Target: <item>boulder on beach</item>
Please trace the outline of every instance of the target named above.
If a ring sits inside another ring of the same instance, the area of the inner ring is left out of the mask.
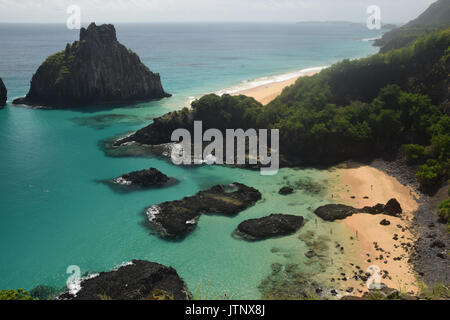
[[[6,105],[7,97],[7,91],[6,87],[3,82],[2,78],[0,78],[0,108],[2,108]]]
[[[271,214],[272,215],[263,218],[246,220],[239,225],[235,231],[234,234],[246,240],[261,240],[276,237],[289,235],[294,233],[297,231],[303,226],[304,220],[303,216],[298,216],[282,214]]]
[[[201,215],[204,214],[220,214],[228,216],[233,216],[253,205],[261,199],[262,195],[258,190],[239,183],[234,183],[228,186],[222,185],[217,185],[208,190],[199,192],[196,195],[179,200],[167,202],[152,206],[145,211],[150,225],[162,238],[173,239],[184,237],[190,232],[194,230]]]
[[[352,215],[357,213],[378,214],[384,214],[393,216],[397,216],[402,213],[402,209],[400,203],[395,199],[390,199],[386,205],[378,204],[372,207],[365,207],[360,209],[340,204],[329,204],[318,208],[314,211],[316,215],[326,221],[330,221],[341,220],[346,218]]]
[[[26,97],[17,99],[13,103],[38,107],[57,108],[66,108],[96,105],[120,105],[158,99],[171,96],[163,90],[159,74],[153,73],[142,63],[137,54],[128,49],[117,41],[115,27],[111,24],[98,26],[92,22],[88,28],[80,28],[80,40],[66,46],[65,50],[59,52],[47,58],[32,77],[30,89]]]
[[[156,300],[160,299],[177,300],[185,300],[190,297],[186,284],[173,268],[152,262],[139,260],[134,260],[129,263],[115,270],[107,272],[103,272],[96,276],[88,277],[80,282],[80,289],[76,292],[65,292],[57,298],[60,300]]]

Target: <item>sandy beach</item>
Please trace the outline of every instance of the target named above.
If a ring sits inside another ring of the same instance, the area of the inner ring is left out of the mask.
[[[397,199],[401,205],[403,210],[401,217],[395,217],[383,215],[357,214],[337,222],[347,227],[349,231],[349,238],[347,243],[350,247],[346,249],[347,273],[351,275],[355,270],[356,265],[366,272],[371,265],[381,270],[381,282],[392,288],[398,289],[403,292],[418,291],[416,277],[408,261],[411,248],[413,244],[414,237],[409,228],[409,222],[418,206],[416,195],[412,189],[401,184],[393,177],[373,167],[355,164],[346,164],[335,169],[332,173],[339,183],[333,190],[332,198],[338,203],[344,204],[359,208],[366,206],[373,206],[379,203],[384,204],[392,198]],[[368,287],[359,280],[349,279],[345,285],[366,292]],[[385,227],[379,223],[384,219],[388,220],[391,224]]]
[[[232,93],[232,95],[244,95],[255,98],[258,101],[264,105],[266,105],[275,99],[279,95],[282,93],[283,89],[293,84],[301,77],[314,75],[320,72],[322,70],[315,70],[308,72],[306,72],[301,76],[282,81],[270,83],[252,88],[243,90],[236,92]]]

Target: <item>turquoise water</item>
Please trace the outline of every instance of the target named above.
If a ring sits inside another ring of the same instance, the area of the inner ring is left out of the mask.
[[[210,297],[219,297],[225,294],[240,298],[256,299],[261,296],[256,286],[270,273],[271,262],[285,263],[293,257],[301,257],[308,248],[296,235],[285,238],[249,243],[232,238],[231,233],[241,221],[278,212],[303,215],[310,220],[314,219],[310,210],[326,199],[325,191],[317,194],[300,191],[288,197],[277,196],[278,190],[287,183],[312,182],[327,185],[327,171],[282,169],[275,177],[262,176],[257,172],[220,167],[180,168],[161,158],[108,157],[102,150],[101,141],[116,135],[135,130],[149,123],[153,118],[186,105],[190,98],[242,84],[247,85],[260,77],[270,77],[311,67],[329,65],[344,58],[355,58],[374,53],[375,49],[363,40],[379,35],[358,25],[328,24],[150,24],[146,25],[116,25],[119,41],[135,51],[152,71],[161,73],[164,88],[174,97],[165,100],[115,109],[90,108],[81,110],[37,110],[8,106],[0,112],[0,288],[32,288],[41,284],[62,288],[67,278],[66,267],[77,264],[83,272],[106,271],[132,259],[145,259],[173,266],[186,281],[190,289],[210,287]],[[263,201],[233,218],[203,215],[195,232],[182,241],[166,242],[152,235],[144,224],[144,209],[151,205],[188,196],[219,183],[231,183],[235,180],[258,188],[263,194]],[[66,43],[77,39],[77,32],[66,30],[63,25],[14,25],[0,24],[0,74],[9,90],[9,101],[26,93],[33,73],[46,56],[64,48]],[[170,188],[119,194],[99,181],[152,166],[182,182]],[[274,254],[269,251],[274,247],[281,248],[284,254]]]

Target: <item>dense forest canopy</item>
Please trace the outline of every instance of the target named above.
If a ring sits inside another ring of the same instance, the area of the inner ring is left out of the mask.
[[[419,39],[407,47],[357,60],[345,60],[314,76],[301,78],[293,85],[285,89],[281,95],[267,106],[263,106],[252,98],[210,95],[205,96],[192,104],[192,110],[186,109],[180,112],[196,120],[203,120],[207,127],[223,128],[268,128],[280,129],[280,150],[282,154],[303,165],[332,164],[349,159],[358,159],[396,153],[403,144],[411,163],[422,164],[417,176],[424,186],[439,183],[450,168],[450,118],[448,114],[448,75],[450,59],[450,28]]]
[[[419,37],[423,36],[431,32],[440,30],[445,28],[450,27],[450,0],[439,0],[430,5],[430,7],[417,18],[403,26],[392,30],[383,35],[383,37],[375,42],[375,45],[381,47],[381,52],[383,53],[393,49],[397,49],[408,45],[415,41]]]

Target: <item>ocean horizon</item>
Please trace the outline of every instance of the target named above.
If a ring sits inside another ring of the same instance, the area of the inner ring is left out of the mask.
[[[373,54],[378,51],[369,40],[381,36],[381,30],[370,31],[363,24],[335,22],[306,23],[171,23],[115,24],[118,40],[139,55],[143,63],[156,73],[160,73],[164,90],[174,95],[162,100],[119,107],[108,106],[65,110],[42,110],[11,106],[11,100],[26,95],[32,75],[49,55],[64,49],[66,44],[78,40],[79,30],[69,30],[62,24],[0,24],[0,41],[6,44],[0,48],[0,74],[8,90],[8,106],[0,112],[0,213],[0,250],[2,257],[0,268],[0,288],[24,288],[29,290],[39,285],[63,288],[69,275],[65,272],[68,266],[78,265],[83,273],[93,274],[115,268],[133,259],[144,259],[174,267],[193,292],[196,287],[208,288],[212,297],[231,296],[240,299],[261,299],[258,287],[270,273],[272,263],[294,263],[302,265],[302,271],[313,273],[321,272],[319,266],[304,264],[308,247],[296,235],[253,243],[236,240],[231,235],[238,224],[246,219],[262,217],[274,212],[301,215],[310,220],[315,219],[311,210],[328,200],[327,187],[330,183],[327,170],[309,169],[283,169],[269,181],[257,172],[219,166],[194,168],[178,167],[159,157],[113,157],[104,150],[104,141],[135,131],[150,123],[155,118],[188,105],[193,100],[209,93],[233,93],[263,85],[295,78],[309,71],[329,66],[344,59],[355,59]],[[150,232],[145,222],[145,208],[162,202],[180,199],[217,184],[227,184],[240,181],[261,191],[264,200],[233,218],[213,215],[202,215],[197,230],[181,241],[165,241]],[[124,194],[114,191],[102,182],[128,172],[154,167],[181,182],[166,189],[155,189]],[[302,191],[295,196],[279,197],[278,190],[286,184],[317,186],[318,192]],[[319,222],[320,231],[328,232],[329,225]]]

